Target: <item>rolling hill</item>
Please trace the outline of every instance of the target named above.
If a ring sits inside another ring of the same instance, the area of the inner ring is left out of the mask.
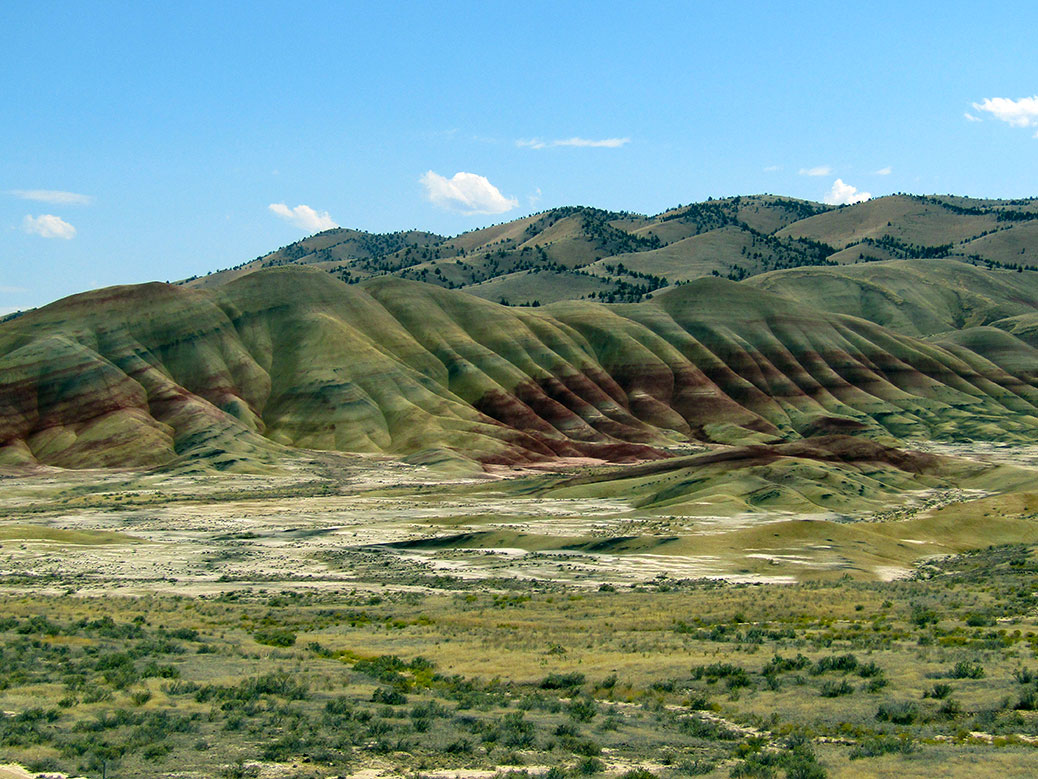
[[[1001,272],[985,270],[950,259],[930,259],[865,263],[848,266],[800,268],[763,274],[746,280],[746,284],[796,300],[808,307],[861,317],[906,334],[925,337],[953,330],[993,324],[999,320],[1032,314],[1038,311],[1038,273]]]
[[[945,259],[986,269],[1024,270],[1038,267],[1038,200],[985,200],[946,196],[894,195],[839,207],[768,195],[734,197],[681,206],[650,216],[584,207],[558,208],[449,238],[418,231],[375,235],[336,227],[238,266],[183,282],[190,286],[210,288],[264,268],[303,263],[326,271],[351,284],[385,274],[465,291],[486,299],[514,305],[538,305],[566,299],[591,299],[603,302],[638,302],[660,290],[709,275],[738,280],[790,268],[852,266],[880,261]]]
[[[435,457],[435,451],[485,463],[514,463],[563,456],[588,456],[615,461],[658,458],[689,442],[742,445],[791,441],[818,435],[847,434],[889,443],[902,439],[988,439],[1033,441],[1038,435],[1038,387],[1029,344],[1011,331],[1030,332],[1026,319],[1003,318],[1006,330],[986,322],[1011,311],[1020,289],[991,283],[1006,299],[956,338],[922,340],[856,316],[832,313],[745,283],[709,277],[676,287],[640,304],[605,305],[588,301],[565,301],[535,309],[503,306],[457,291],[387,275],[349,285],[318,269],[292,265],[259,271],[207,290],[158,283],[105,289],[73,296],[0,325],[0,462],[74,467],[123,465],[156,466],[193,458],[221,468],[248,467],[299,448]]]

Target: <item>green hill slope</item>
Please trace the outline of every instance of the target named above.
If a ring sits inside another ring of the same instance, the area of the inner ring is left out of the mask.
[[[486,299],[522,306],[571,299],[592,299],[604,302],[635,302],[647,299],[658,290],[710,275],[739,281],[774,271],[802,267],[850,266],[884,261],[948,259],[988,269],[1038,269],[1038,200],[985,200],[946,196],[891,195],[840,208],[770,195],[732,197],[680,206],[652,216],[582,207],[562,207],[448,238],[421,231],[374,234],[339,228],[315,235],[233,268],[186,280],[188,287],[213,288],[260,270],[295,264],[319,268],[350,284],[387,274],[452,289],[464,289]]]
[[[860,438],[836,435],[778,445],[738,447],[718,452],[629,467],[620,472],[570,478],[548,489],[555,497],[626,497],[640,509],[658,514],[694,516],[725,516],[759,512],[851,516],[876,512],[906,492],[926,493],[931,490],[982,483],[986,486],[1012,490],[1023,484],[1033,484],[1033,474],[1003,466],[990,466],[916,452],[905,452]]]
[[[669,446],[690,441],[740,444],[783,441],[836,432],[889,441],[898,438],[1035,440],[1038,428],[1034,373],[1022,337],[997,328],[1001,342],[983,333],[942,344],[913,338],[859,318],[812,310],[799,301],[721,279],[700,279],[638,304],[610,305],[570,300],[538,308],[510,308],[442,287],[385,276],[350,286],[315,268],[292,265],[249,274],[208,291],[158,284],[110,288],[68,298],[0,325],[0,462],[82,466],[165,464],[192,457],[228,468],[275,457],[293,447],[401,454],[441,449],[484,463],[511,463],[576,454],[614,460],[661,457]]]
[[[745,284],[790,298],[812,308],[858,316],[907,334],[925,336],[952,330],[989,324],[1001,319],[1038,311],[1038,274],[983,270],[955,260],[930,259],[871,263],[838,267],[800,268],[763,274],[747,280]]]

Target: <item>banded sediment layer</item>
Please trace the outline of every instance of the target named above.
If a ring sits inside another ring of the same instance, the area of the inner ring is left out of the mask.
[[[395,454],[426,461],[454,458],[507,465],[561,456],[588,456],[616,462],[667,457],[684,443],[775,444],[823,435],[852,435],[890,444],[913,439],[1034,441],[1038,435],[1038,363],[1033,324],[1016,275],[948,261],[934,266],[932,299],[942,300],[939,310],[922,312],[910,296],[838,268],[805,269],[832,276],[831,285],[872,284],[902,298],[901,308],[861,304],[852,315],[826,310],[826,295],[809,296],[797,269],[764,276],[754,285],[709,276],[663,291],[640,303],[608,305],[579,299],[530,309],[504,306],[455,290],[386,275],[350,285],[319,269],[295,265],[266,269],[205,289],[156,283],[103,289],[74,296],[0,324],[0,462],[74,467],[167,465],[191,460],[222,468],[253,468],[297,448]],[[951,297],[956,286],[978,287],[962,274],[986,274],[990,314],[966,317],[954,305],[979,310],[977,300]],[[909,272],[894,261],[864,266],[897,277]]]

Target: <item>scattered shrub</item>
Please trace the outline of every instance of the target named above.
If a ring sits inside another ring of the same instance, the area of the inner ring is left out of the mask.
[[[845,678],[839,682],[831,681],[824,682],[819,690],[822,697],[833,698],[851,694],[856,690]]]
[[[373,691],[370,701],[391,706],[404,705],[407,701],[407,696],[398,690],[379,687]]]
[[[850,753],[850,760],[877,757],[889,754],[907,754],[912,752],[915,748],[910,738],[906,736],[895,736],[883,734],[861,740]]]
[[[940,700],[944,699],[951,693],[953,688],[948,683],[936,683],[932,689],[924,693],[924,697],[927,697]]]
[[[254,640],[261,644],[277,647],[289,647],[294,645],[296,641],[296,634],[290,630],[283,628],[271,628],[258,630],[253,635]]]
[[[882,721],[888,721],[894,724],[903,725],[908,725],[914,723],[919,714],[918,707],[912,702],[889,702],[881,705],[877,711],[876,718]]]
[[[568,707],[568,712],[570,717],[579,722],[589,722],[596,716],[598,709],[596,702],[590,697],[573,698]]]
[[[815,675],[831,671],[835,671],[845,673],[849,673],[858,669],[858,659],[852,654],[838,655],[834,655],[820,659],[815,665],[811,672]]]
[[[582,673],[574,672],[569,673],[553,673],[548,675],[540,684],[540,689],[553,690],[564,690],[582,686],[585,682],[585,677]]]
[[[960,661],[952,668],[948,674],[951,678],[960,679],[982,679],[985,675],[985,670],[980,664],[968,661]]]
[[[585,776],[598,774],[603,772],[606,767],[604,762],[595,757],[585,757],[577,764],[574,770],[576,774]]]
[[[1019,711],[1034,711],[1038,710],[1038,691],[1031,689],[1023,693],[1013,708]]]

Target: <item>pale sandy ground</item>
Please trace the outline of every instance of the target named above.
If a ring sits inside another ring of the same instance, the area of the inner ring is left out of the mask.
[[[20,765],[12,764],[4,764],[0,766],[0,779],[70,779],[65,773],[48,772],[40,773],[34,773],[30,772]],[[76,776],[71,779],[81,779]]]
[[[998,442],[984,442],[950,443],[931,441],[929,442],[914,442],[905,448],[936,454],[965,458],[990,463],[1034,467],[1038,467],[1038,446],[1027,446]]]
[[[632,584],[665,576],[671,579],[721,577],[734,581],[788,583],[799,573],[838,568],[847,562],[821,545],[790,549],[744,550],[740,558],[703,554],[590,554],[561,550],[531,552],[503,543],[492,549],[394,549],[378,546],[468,532],[495,531],[553,537],[613,538],[633,536],[714,536],[761,524],[796,519],[832,519],[832,515],[797,516],[784,512],[723,517],[665,517],[642,514],[620,499],[516,497],[493,487],[469,495],[465,485],[488,484],[485,476],[443,479],[427,468],[387,458],[335,455],[333,477],[295,461],[278,475],[203,474],[190,476],[126,471],[69,471],[53,468],[0,471],[0,530],[20,525],[79,531],[118,531],[144,543],[79,545],[16,538],[0,541],[0,582],[43,591],[215,593],[244,587],[354,589],[388,586],[409,589],[423,587],[418,574],[447,574],[462,580],[521,577],[596,588],[603,583]],[[1038,447],[931,445],[932,451],[1038,466]],[[981,496],[960,490],[905,495],[902,506],[871,519],[887,522],[919,510]],[[887,580],[909,573],[903,566],[878,566],[874,574]],[[290,496],[315,484],[334,487],[334,495]],[[573,457],[553,464],[556,469],[586,468],[590,461]],[[492,480],[531,473],[498,469]],[[20,585],[11,576],[32,577]]]
[[[369,546],[448,534],[497,529],[554,536],[614,537],[639,530],[625,503],[613,500],[537,498],[471,501],[351,496],[232,501],[213,505],[177,503],[118,511],[97,508],[32,515],[16,521],[68,530],[118,531],[148,543],[77,546],[73,555],[68,546],[45,541],[9,540],[0,544],[0,575],[19,574],[53,578],[55,587],[75,586],[82,591],[111,586],[123,591],[229,589],[243,582],[288,583],[321,588],[363,582],[363,572],[321,562],[321,553],[340,553]],[[642,581],[664,572],[678,578],[731,574],[718,558],[651,555],[593,555],[562,551],[529,553],[518,548],[413,551],[373,551],[366,554],[393,555],[417,568],[471,578],[519,576],[595,585],[605,580]],[[652,533],[652,520],[645,520],[641,533]],[[9,517],[0,526],[14,524]]]

